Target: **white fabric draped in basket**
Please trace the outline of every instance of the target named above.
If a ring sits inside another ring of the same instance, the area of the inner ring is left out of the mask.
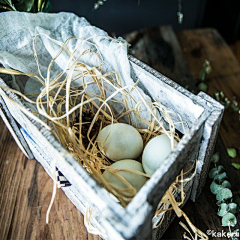
[[[111,71],[115,71],[119,74],[122,86],[133,86],[134,82],[130,76],[130,64],[127,55],[127,42],[121,38],[118,38],[119,41],[114,41],[113,39],[107,38],[108,34],[104,31],[90,24],[85,18],[76,16],[75,14],[62,12],[57,14],[40,13],[36,14],[17,12],[6,12],[0,14],[0,62],[6,69],[11,68],[26,73],[33,73],[39,75],[33,49],[33,39],[37,34],[41,34],[36,40],[36,50],[42,75],[46,79],[47,71],[50,62],[56,55],[61,47],[49,40],[44,34],[58,41],[63,42],[69,38],[74,36],[83,39],[89,39],[95,46],[83,42],[77,49],[77,53],[80,53],[87,49],[91,49],[96,52],[96,45],[103,58],[102,74]],[[27,90],[37,94],[40,90],[41,85],[32,79],[17,77],[12,78],[11,86],[23,93],[27,81]],[[52,69],[51,74],[55,75],[66,68],[66,63],[69,59],[68,54],[61,54],[57,59]],[[85,54],[80,60],[91,67],[95,67],[96,59]],[[68,46],[71,51],[83,40],[70,40]],[[146,101],[150,101],[150,97],[145,94],[138,86],[137,88]],[[141,100],[135,89],[131,94],[137,102]],[[141,113],[143,118],[148,119],[148,111]],[[95,86],[89,86],[89,91],[97,91]],[[121,96],[118,95],[114,98],[122,102]],[[116,112],[120,112],[120,106],[116,106]],[[109,88],[109,96],[113,90]],[[134,103],[130,101],[133,107]],[[147,110],[142,107],[141,110]]]

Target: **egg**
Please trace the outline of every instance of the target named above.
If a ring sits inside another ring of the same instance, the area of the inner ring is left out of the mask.
[[[27,95],[35,95],[33,96],[29,96],[30,100],[31,98],[36,99],[39,94],[41,93],[41,89],[43,86],[41,83],[33,79],[29,78],[25,85],[24,90],[24,94]]]
[[[144,184],[147,180],[147,178],[141,175],[129,172],[122,171],[118,171],[119,174],[138,191]],[[111,165],[112,168],[123,169],[137,170],[138,171],[144,173],[143,168],[141,163],[135,160],[129,159],[124,159],[126,160],[121,160],[116,162]],[[104,170],[103,176],[107,182],[111,184],[116,187],[124,189],[128,188],[121,180],[108,170]]]
[[[171,152],[172,151],[170,138],[166,135],[160,135],[155,137],[149,141],[144,149],[142,156],[142,162],[143,168],[146,173],[150,175],[152,175],[156,170],[164,161]],[[178,141],[174,140],[175,145],[176,147],[177,142]]]
[[[97,139],[98,146],[102,153],[110,159],[114,161],[125,159],[137,159],[142,152],[143,148],[143,141],[141,136],[139,132],[135,128],[130,125],[122,123],[117,123],[106,126],[99,133]]]

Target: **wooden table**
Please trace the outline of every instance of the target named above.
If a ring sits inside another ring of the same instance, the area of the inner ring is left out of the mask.
[[[19,149],[1,119],[0,122],[0,215],[0,239],[44,239],[69,239],[96,240],[101,238],[88,234],[84,226],[82,215],[64,194],[62,190],[58,190],[51,212],[49,225],[45,225],[45,215],[51,198],[53,182],[37,161],[27,159]],[[132,54],[141,60],[177,82],[184,86],[188,85],[191,90],[197,90],[196,85],[199,73],[205,60],[209,60],[213,70],[208,77],[209,94],[213,96],[214,92],[223,91],[230,100],[236,95],[236,100],[240,102],[240,65],[228,46],[215,29],[186,30],[175,34],[171,27],[161,27],[154,29],[138,31],[125,36],[131,44]],[[210,180],[208,179],[202,193],[195,203],[188,201],[183,209],[193,223],[205,233],[208,229],[217,231],[228,230],[221,227],[221,218],[217,216],[217,209],[215,197],[209,190]],[[240,163],[239,153],[240,149],[240,124],[237,114],[228,109],[225,113],[220,129],[220,135],[226,147],[235,147],[238,151],[238,157],[232,161]],[[217,150],[221,152],[221,162],[225,167],[234,191],[239,191],[239,180],[240,172],[232,168],[221,140],[217,141]],[[184,229],[178,224],[179,219],[175,218],[172,224],[164,235],[162,239],[183,239]]]

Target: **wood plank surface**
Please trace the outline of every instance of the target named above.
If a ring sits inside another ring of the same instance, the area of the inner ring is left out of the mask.
[[[190,89],[197,90],[196,86],[193,80],[193,77],[190,71],[182,50],[177,38],[171,26],[162,26],[162,27],[151,29],[144,29],[139,31],[135,31],[125,36],[125,39],[131,44],[130,49],[130,54],[131,54],[138,58],[138,59],[152,67],[184,87],[188,85]]]
[[[224,40],[215,29],[203,29],[205,30],[183,31],[178,33],[177,36],[182,47],[185,57],[187,60],[191,72],[195,79],[197,79],[200,70],[205,60],[209,60],[210,64],[212,68],[212,72],[207,76],[207,82],[209,87],[208,94],[213,97],[215,92],[223,91],[226,97],[231,100],[235,98],[238,103],[240,103],[240,63]],[[224,144],[228,148],[234,148],[238,150],[237,158],[231,161],[240,163],[240,126],[239,115],[233,112],[232,108],[228,107],[225,111],[219,132]],[[240,178],[240,171],[237,172]]]
[[[83,240],[97,240],[101,238],[87,233],[86,229],[83,222],[83,216],[76,208],[66,196],[61,189],[57,189],[57,193],[50,215],[50,221],[48,225],[45,222],[46,212],[51,199],[53,182],[39,163],[35,160],[28,160],[18,147],[1,118],[0,121],[0,196],[0,240],[10,239],[15,240],[30,240],[34,239],[41,240],[53,239],[64,240],[76,239]]]
[[[1,119],[0,121],[0,205],[0,239],[62,239],[100,240],[99,236],[88,234],[84,226],[82,215],[64,194],[62,190],[59,189],[50,214],[50,225],[45,224],[46,211],[51,198],[52,190],[52,181],[39,163],[34,160],[27,160],[15,143]],[[155,29],[138,31],[128,35],[128,40],[132,44],[131,49],[133,55],[184,86],[188,85],[190,89],[197,90],[196,80],[206,58],[211,62],[212,72],[208,77],[209,93],[211,95],[216,91],[223,90],[230,99],[234,94],[239,102],[240,84],[240,65],[224,41],[214,29],[192,30],[180,32],[176,36],[170,26]],[[221,218],[216,215],[217,209],[215,197],[209,190],[210,180],[208,179],[202,193],[195,203],[188,201],[183,209],[193,223],[206,234],[207,229],[218,231],[225,229],[221,227]],[[234,147],[240,150],[238,137],[240,132],[238,116],[231,113],[230,108],[224,115],[220,133],[226,147]],[[184,229],[178,224],[180,219],[175,219],[163,237],[163,239],[183,239]],[[221,154],[222,162],[225,161],[226,166],[230,166],[229,171],[237,172],[229,165],[229,161],[226,155]],[[233,161],[239,161],[239,153],[238,158]],[[238,179],[232,178],[237,183]],[[214,238],[219,240],[224,238]]]

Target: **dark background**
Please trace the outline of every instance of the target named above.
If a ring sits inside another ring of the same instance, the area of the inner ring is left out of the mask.
[[[240,26],[240,0],[182,0],[182,11],[184,15],[183,23],[180,25],[177,20],[178,4],[178,0],[108,0],[96,10],[92,9],[97,0],[78,0],[50,0],[53,8],[53,12],[58,12],[63,11],[72,12],[80,16],[84,16],[90,23],[103,29],[110,34],[115,33],[118,37],[137,29],[156,27],[162,25],[172,25],[175,31],[184,29],[206,27],[215,27],[222,35],[228,43],[233,43],[240,38],[239,30]]]

